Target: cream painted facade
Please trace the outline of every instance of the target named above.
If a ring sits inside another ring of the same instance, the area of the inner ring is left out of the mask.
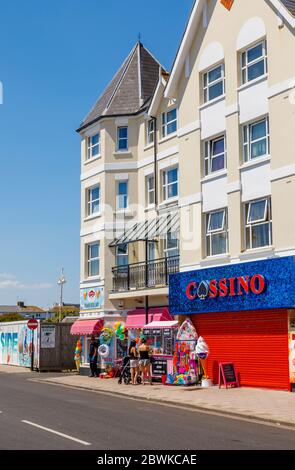
[[[218,0],[197,0],[195,4],[169,78],[161,75],[149,110],[135,116],[108,117],[80,132],[82,138],[81,153],[81,287],[103,286],[105,291],[104,311],[119,311],[126,314],[128,310],[144,306],[145,297],[149,298],[149,306],[168,306],[168,286],[161,286],[150,289],[130,289],[125,292],[113,292],[112,269],[116,264],[114,249],[109,247],[112,240],[136,223],[177,211],[180,216],[180,271],[191,270],[205,267],[284,255],[295,254],[295,213],[288,208],[295,197],[295,66],[294,58],[295,40],[295,20],[279,1],[263,0],[235,1],[229,12]],[[270,197],[272,209],[272,241],[265,246],[247,250],[245,239],[245,204]],[[259,121],[265,117],[269,120],[269,153],[245,163],[243,156],[243,127]],[[227,214],[228,228],[227,251],[215,256],[208,256],[206,245],[206,215],[225,209]],[[241,54],[262,41],[267,41],[267,73],[245,84],[241,80]],[[204,176],[204,143],[223,135],[226,140],[226,168]],[[225,78],[225,92],[217,98],[203,103],[203,74],[223,63]],[[100,241],[100,276],[93,278],[87,276],[87,244]],[[178,167],[178,195],[169,201],[163,201],[163,172]],[[87,189],[100,183],[102,212],[87,218]],[[177,131],[162,138],[162,114],[177,108]],[[119,180],[128,182],[128,208],[124,211],[116,211],[116,188]],[[98,158],[87,161],[87,138],[100,131],[101,151]],[[154,174],[155,168],[158,191],[158,205],[148,205],[146,179]],[[145,258],[144,243],[130,243],[128,259],[129,264],[143,262]],[[129,152],[117,152],[117,127],[128,124]],[[147,122],[153,117],[157,119],[156,143],[147,145]],[[155,259],[165,258],[163,239],[157,245]],[[89,315],[95,315],[100,311],[93,311]]]

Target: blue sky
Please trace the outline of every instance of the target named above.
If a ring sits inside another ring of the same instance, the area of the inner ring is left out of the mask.
[[[48,307],[58,300],[57,280],[63,265],[67,281],[64,302],[79,302],[80,158],[80,139],[75,130],[136,42],[140,31],[142,41],[165,67],[170,70],[194,0],[126,0],[122,2],[117,0],[12,0],[1,4],[0,31],[0,77],[4,90],[4,101],[0,108],[0,148],[1,170],[0,199],[1,228],[0,233],[0,304],[14,304],[18,300],[24,300],[29,305],[33,304]]]

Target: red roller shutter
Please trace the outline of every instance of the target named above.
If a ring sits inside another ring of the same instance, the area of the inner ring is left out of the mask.
[[[231,362],[235,363],[239,377],[242,386],[265,387],[284,390],[289,390],[288,336],[288,315],[286,310],[254,311],[193,315],[192,320],[199,336],[203,336],[208,344],[210,351],[208,364],[210,373],[214,383],[218,384],[218,363],[223,362]]]

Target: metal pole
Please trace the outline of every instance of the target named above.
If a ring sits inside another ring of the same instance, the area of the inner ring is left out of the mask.
[[[150,323],[149,322],[149,300],[148,296],[145,296],[145,314],[146,324]]]
[[[30,330],[32,331],[32,340],[31,344],[32,342],[31,349],[32,347],[31,352],[31,371],[35,370],[34,369],[34,330]]]

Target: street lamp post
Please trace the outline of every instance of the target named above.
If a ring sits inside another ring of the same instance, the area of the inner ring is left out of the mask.
[[[66,282],[66,280],[64,276],[64,270],[62,267],[61,274],[61,275],[58,281],[58,285],[60,286],[60,296],[59,313],[59,323],[61,320],[61,311],[63,303],[63,286]]]

